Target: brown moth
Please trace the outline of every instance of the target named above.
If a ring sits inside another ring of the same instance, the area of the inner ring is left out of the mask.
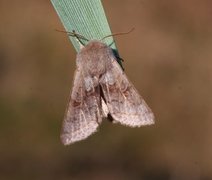
[[[66,145],[85,139],[92,134],[97,131],[97,129],[101,123],[103,117],[109,117],[113,122],[132,127],[137,127],[154,124],[154,116],[151,110],[129,80],[118,63],[112,49],[104,43],[98,40],[90,40],[88,44],[82,47],[76,58],[76,62],[77,68],[75,73],[73,86],[68,105],[66,111],[62,127],[61,138],[63,144]],[[74,32],[68,35],[74,36],[78,39],[83,38]]]

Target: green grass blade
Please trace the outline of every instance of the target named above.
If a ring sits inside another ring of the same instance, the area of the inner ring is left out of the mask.
[[[101,1],[102,0],[51,0],[52,3],[62,23],[65,28],[65,30],[70,32],[70,31],[74,30],[85,37],[90,40],[94,39],[98,39],[99,40],[105,36],[111,34],[111,31],[106,17],[104,11]],[[112,36],[103,40],[106,44],[110,45],[110,47],[116,50],[115,43]],[[77,52],[80,50],[80,45],[76,38],[69,36],[69,37]],[[88,43],[85,41],[83,41],[84,44]]]

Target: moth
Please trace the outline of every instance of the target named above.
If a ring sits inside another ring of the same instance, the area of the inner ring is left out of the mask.
[[[151,110],[132,84],[128,79],[126,75],[117,61],[117,58],[114,54],[112,49],[100,40],[92,40],[85,44],[81,49],[77,55],[76,60],[76,69],[74,77],[73,87],[71,92],[62,127],[61,138],[63,144],[66,145],[85,139],[96,131],[101,123],[103,118],[108,118],[113,122],[132,127],[137,127],[154,124],[154,116]],[[69,35],[74,36],[80,41],[82,39],[88,40],[74,31],[69,33]]]

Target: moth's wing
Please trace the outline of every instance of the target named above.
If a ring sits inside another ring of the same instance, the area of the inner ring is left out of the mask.
[[[106,73],[101,76],[100,83],[107,106],[108,106],[109,112],[115,122],[118,122],[124,125],[130,126],[133,127],[139,127],[143,125],[150,125],[154,123],[154,116],[151,110],[147,105],[144,100],[138,93],[136,89],[134,87],[130,82],[123,71],[120,66],[114,58],[113,58],[109,68],[107,69]]]
[[[66,145],[82,140],[86,138],[96,131],[98,127],[102,120],[101,113],[101,102],[98,83],[96,83],[96,80],[88,76],[83,78],[83,74],[80,70],[76,70],[75,75],[73,87],[70,97],[68,105],[66,111],[62,127],[61,138],[62,142]]]

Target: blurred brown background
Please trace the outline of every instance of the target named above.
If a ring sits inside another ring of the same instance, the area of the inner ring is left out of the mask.
[[[135,26],[135,31],[128,35],[116,37],[116,41],[128,76],[145,99],[156,115],[156,126],[131,129],[104,121],[98,132],[84,141],[65,147],[61,143],[59,137],[61,124],[72,83],[76,53],[65,34],[55,32],[54,29],[63,29],[59,19],[50,1],[16,0],[11,1],[0,0],[0,20],[1,24],[0,33],[0,179],[4,180],[9,179],[61,179],[89,179],[158,180],[207,180],[212,179],[212,95],[212,2],[208,0],[159,0],[115,0],[103,0],[104,7],[113,32],[124,32]]]

